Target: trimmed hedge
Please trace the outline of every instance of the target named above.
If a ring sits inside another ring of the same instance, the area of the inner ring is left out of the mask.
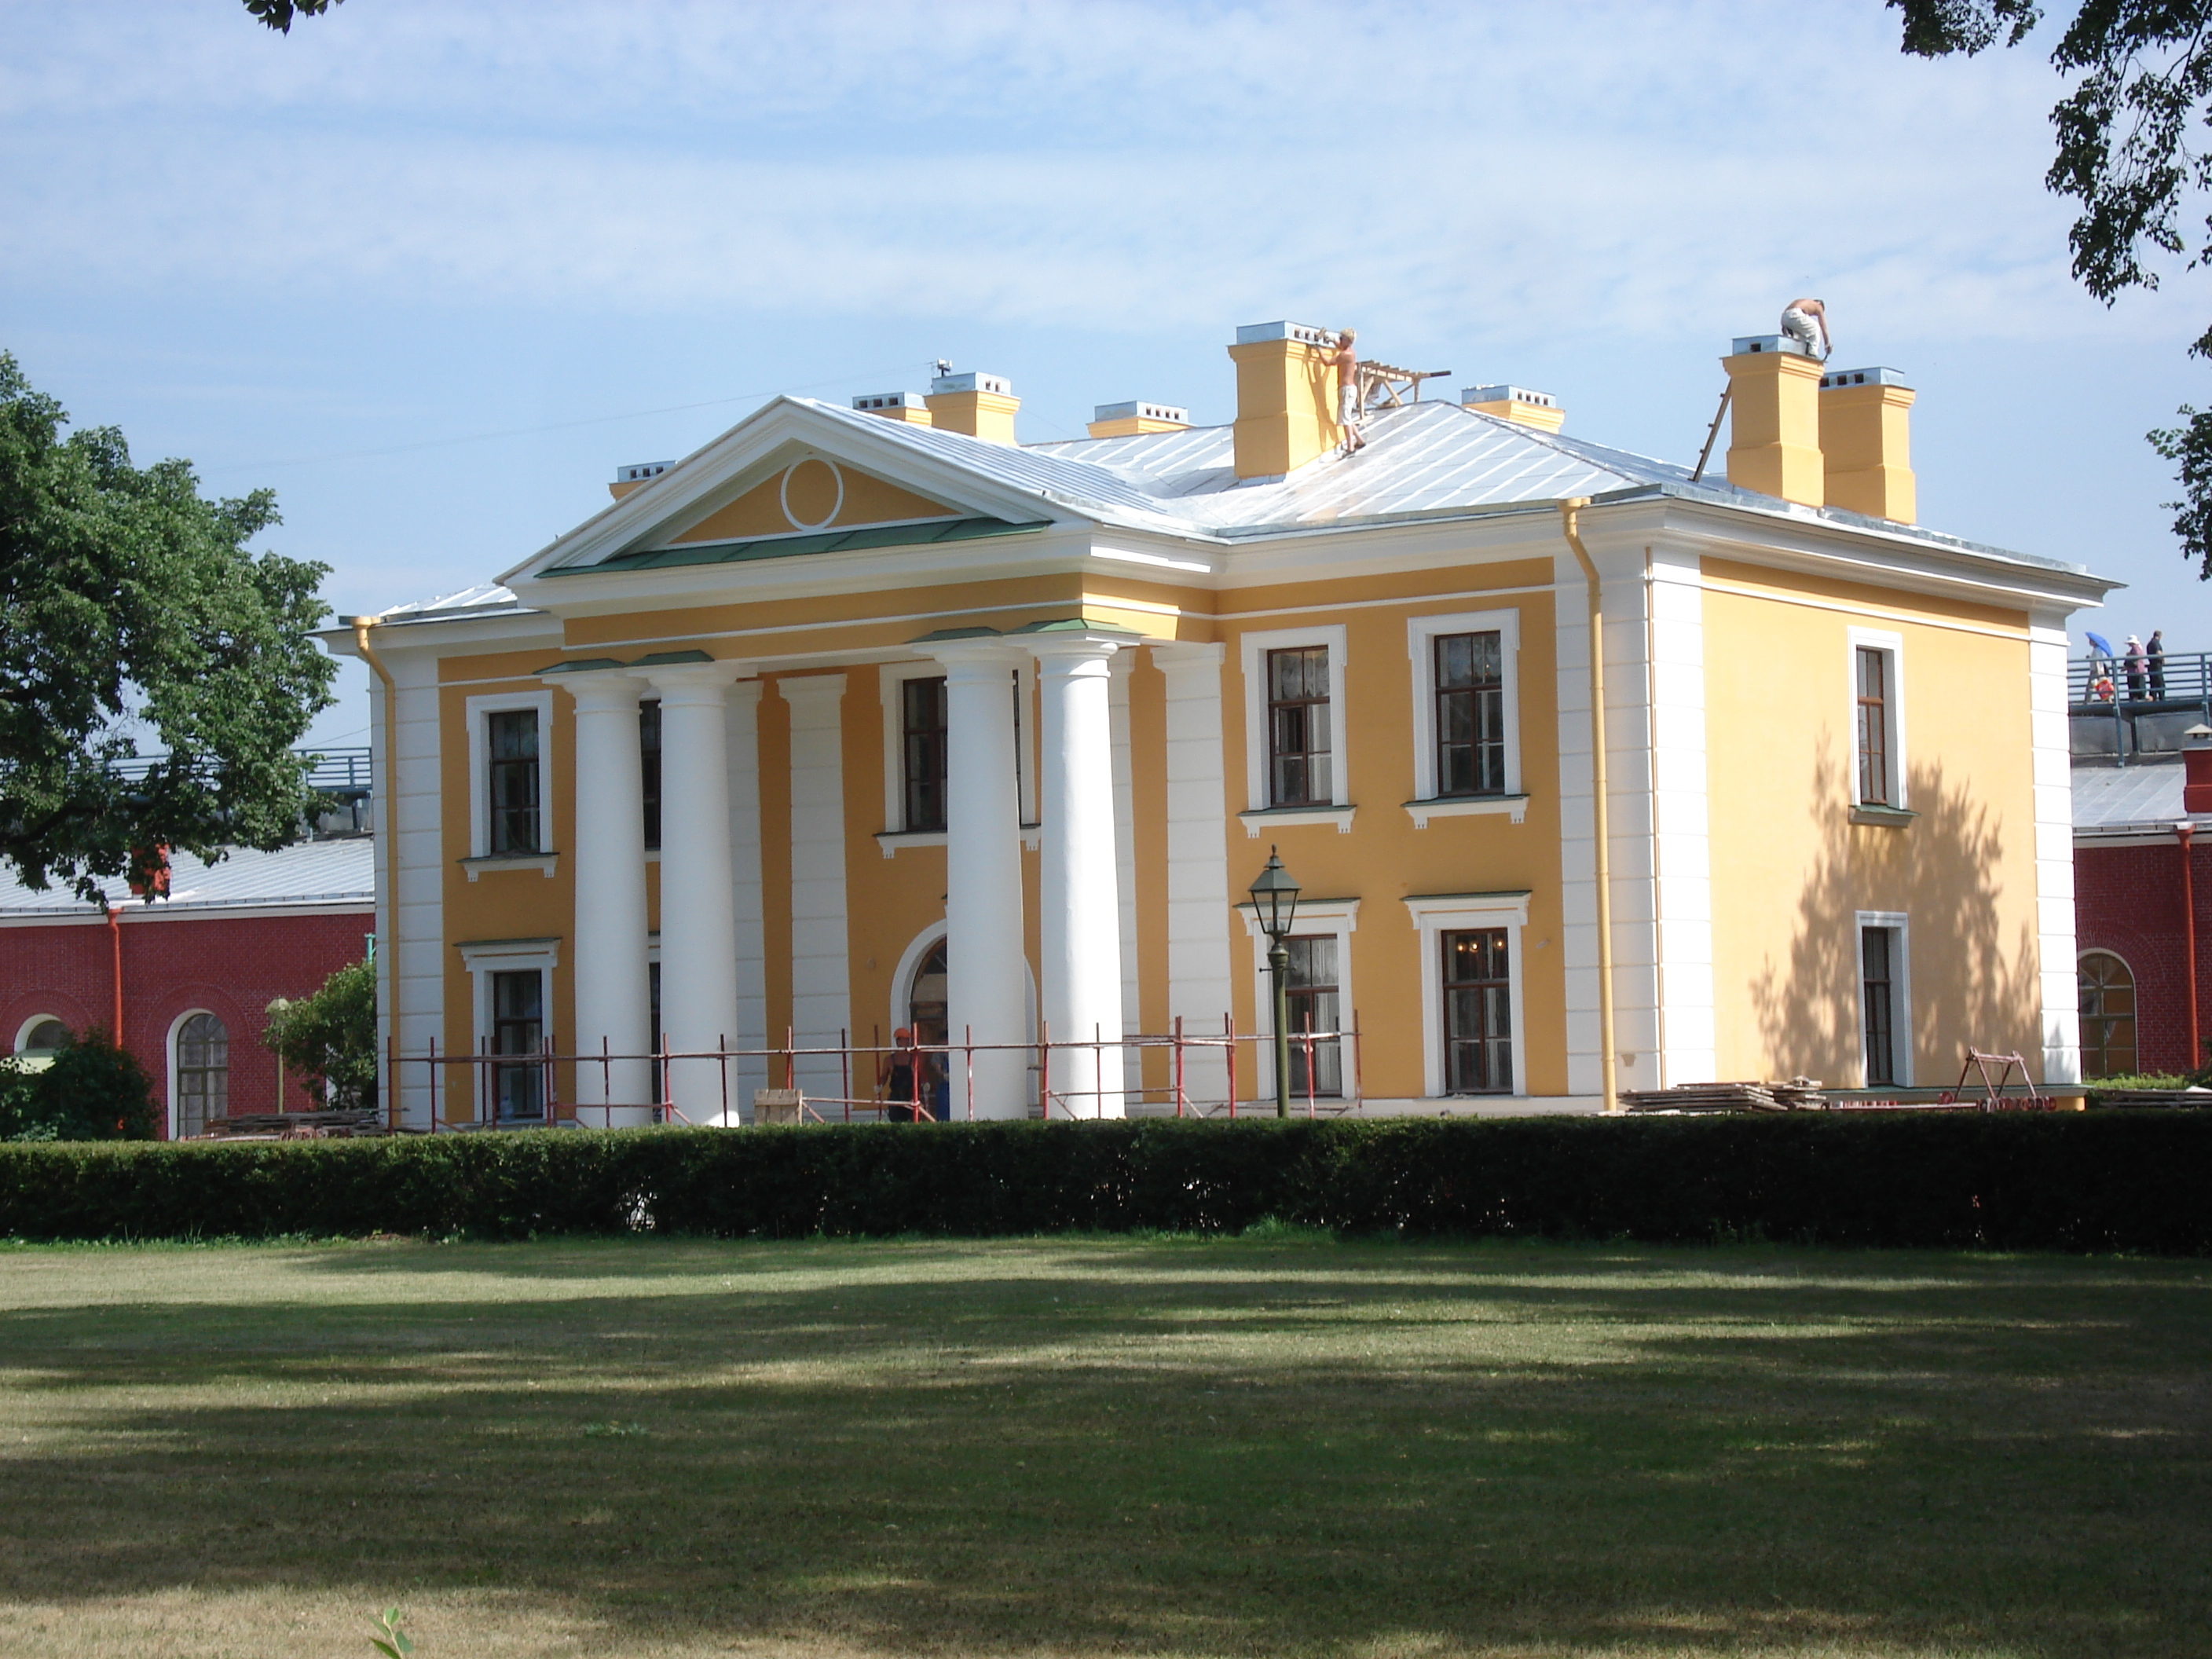
[[[636,1231],[751,1238],[904,1234],[974,1237],[1141,1229],[1233,1232],[1267,1217],[1355,1234],[1628,1238],[1656,1243],[1754,1237],[1842,1245],[2202,1254],[2212,1249],[2212,1113],[2114,1112],[1595,1119],[1185,1121],[580,1132],[235,1144],[0,1146],[0,1236],[42,1240],[404,1234],[501,1239]]]

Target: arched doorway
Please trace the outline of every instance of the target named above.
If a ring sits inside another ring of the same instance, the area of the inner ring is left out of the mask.
[[[2077,963],[2082,1071],[2085,1078],[2093,1079],[2133,1074],[2137,1069],[2136,988],[2130,969],[2120,957],[2111,951],[2094,951],[2082,954]]]

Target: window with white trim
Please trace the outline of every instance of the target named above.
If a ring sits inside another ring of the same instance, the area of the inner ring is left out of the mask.
[[[1899,810],[1905,808],[1901,660],[1902,636],[1893,632],[1854,628],[1849,630],[1851,740],[1850,787],[1855,805]]]
[[[549,690],[471,697],[466,701],[471,775],[471,856],[479,859],[541,859],[552,853],[550,805],[554,798],[551,757],[552,693]]]
[[[550,1019],[559,940],[545,938],[463,943],[457,946],[473,984],[473,1048],[494,1057],[492,1064],[468,1068],[475,1076],[474,1121],[495,1125],[543,1124],[547,1121],[549,1069],[542,1056],[557,1040]]]
[[[950,735],[945,672],[935,662],[884,664],[879,670],[883,720],[884,836],[912,837],[902,844],[939,845],[947,829]],[[1035,691],[1033,669],[1010,664],[1008,672],[1012,714],[1018,812],[1025,828],[1036,823],[1032,720],[1029,708]],[[894,843],[884,842],[884,856],[890,857]]]
[[[1530,896],[1525,891],[1413,896],[1403,900],[1420,942],[1425,1093],[1431,1097],[1469,1095],[1527,1095],[1523,938]]]
[[[1910,1087],[1911,1083],[1911,1036],[1907,918],[1894,913],[1860,912],[1856,918],[1857,931],[1858,1016],[1861,1040],[1863,1087]]]
[[[1346,703],[1346,631],[1341,624],[1294,629],[1255,631],[1242,635],[1239,644],[1244,687],[1249,809],[1255,812],[1328,811],[1349,805]]]
[[[1346,1095],[1345,1047],[1341,1036],[1353,1018],[1351,938],[1356,928],[1360,900],[1300,899],[1285,943],[1291,957],[1286,984],[1291,1053],[1289,1075],[1293,1102],[1307,1097],[1306,1036],[1311,1035],[1313,1097],[1335,1099]],[[1238,905],[1253,945],[1255,1006],[1259,1014],[1255,1030],[1271,1039],[1273,1029],[1273,986],[1267,960],[1270,943],[1249,902]],[[1263,1042],[1260,1063],[1261,1096],[1273,1094],[1273,1042]]]
[[[1519,613],[1517,609],[1408,617],[1408,650],[1413,678],[1415,802],[1495,807],[1522,797],[1517,674]]]

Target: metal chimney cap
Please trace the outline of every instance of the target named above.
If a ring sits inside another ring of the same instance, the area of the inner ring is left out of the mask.
[[[1737,356],[1762,353],[1811,356],[1814,353],[1804,343],[1778,333],[1749,337],[1737,337],[1732,339],[1730,356]]]
[[[1887,367],[1874,367],[1856,369],[1823,372],[1819,386],[1824,390],[1849,386],[1872,384],[1903,386],[1907,384],[1900,372]]]
[[[851,400],[851,406],[857,410],[872,411],[890,409],[917,409],[924,406],[921,398],[914,392],[896,392],[855,396]]]
[[[1012,395],[1011,381],[1004,377],[985,373],[968,372],[960,374],[939,375],[931,381],[930,389],[932,395],[973,392]]]
[[[1186,408],[1139,400],[1124,402],[1095,406],[1093,420],[1098,422],[1127,418],[1143,418],[1188,425],[1188,413]]]
[[[664,472],[676,463],[671,460],[637,464],[625,464],[617,469],[615,481],[620,483],[635,483],[646,481]]]
[[[1278,340],[1293,340],[1310,344],[1325,344],[1327,331],[1315,325],[1279,320],[1272,322],[1237,326],[1234,343],[1238,345]]]

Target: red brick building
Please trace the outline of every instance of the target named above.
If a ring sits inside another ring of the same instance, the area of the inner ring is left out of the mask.
[[[2106,756],[2077,756],[2073,769],[2076,932],[2084,1076],[2184,1072],[2205,1062],[2204,1041],[2212,1037],[2212,809],[2202,794],[2185,799],[2185,776],[2191,765],[2212,776],[2212,748],[2190,752],[2134,752],[2119,766]]]
[[[0,1038],[9,1054],[34,1054],[55,1046],[60,1034],[111,1025],[120,991],[122,1042],[151,1075],[167,1137],[192,1133],[210,1116],[279,1109],[277,1061],[260,1044],[270,1000],[311,994],[336,969],[362,959],[374,928],[373,842],[366,836],[305,842],[270,854],[239,851],[211,866],[182,854],[174,858],[168,896],[149,904],[131,897],[120,882],[110,884],[114,921],[61,887],[38,893],[0,872]],[[285,1089],[282,1107],[298,1109],[316,1104],[295,1081]]]

